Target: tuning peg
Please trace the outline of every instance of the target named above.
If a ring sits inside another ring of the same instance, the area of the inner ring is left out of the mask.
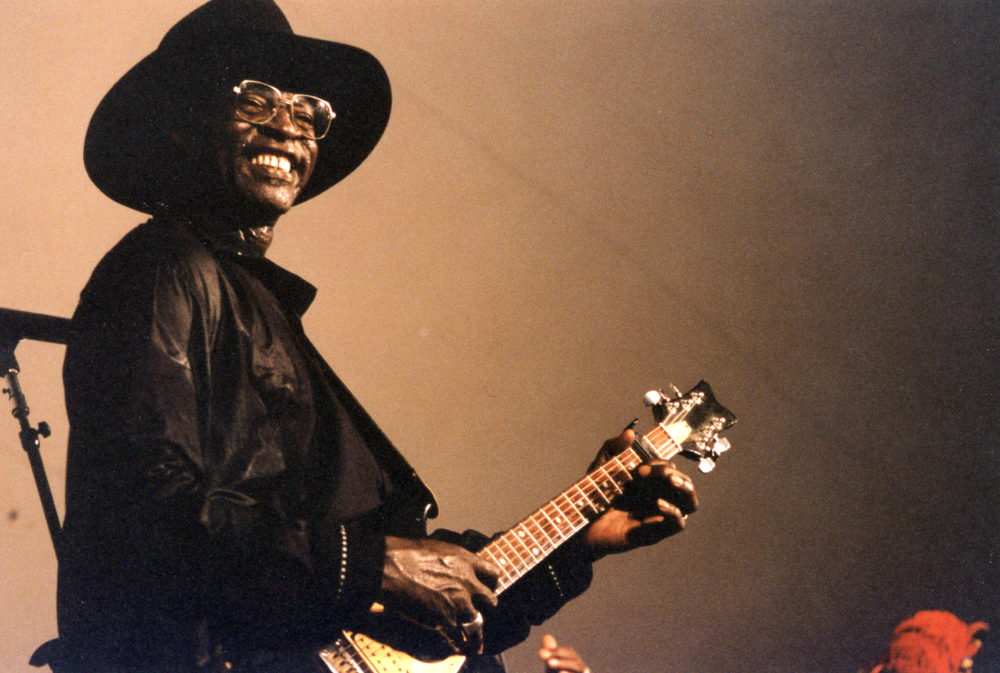
[[[711,447],[708,452],[701,457],[699,461],[699,470],[704,473],[711,472],[717,465],[716,459],[723,453],[727,451],[731,448],[730,442],[725,438],[717,438],[713,442]]]
[[[656,406],[664,403],[666,399],[662,392],[658,390],[650,390],[644,395],[643,400],[645,406],[650,407]]]
[[[668,400],[661,390],[650,390],[643,396],[643,401],[646,406],[651,408],[654,419],[657,423],[663,422],[667,415],[667,406]]]

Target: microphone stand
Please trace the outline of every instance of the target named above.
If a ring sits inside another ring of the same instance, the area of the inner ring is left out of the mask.
[[[18,420],[20,427],[19,435],[22,447],[27,454],[42,506],[57,560],[60,556],[61,525],[40,452],[40,437],[49,437],[51,428],[43,421],[34,428],[28,420],[29,409],[18,378],[20,371],[14,352],[19,341],[24,338],[65,344],[69,333],[70,323],[68,319],[7,309],[0,309],[0,368],[9,386],[1,391],[10,398],[13,407],[12,414]]]

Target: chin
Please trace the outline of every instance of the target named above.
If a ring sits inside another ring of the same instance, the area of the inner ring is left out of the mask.
[[[241,205],[241,209],[252,215],[257,214],[266,218],[275,218],[288,212],[296,202],[300,189],[284,186],[276,188],[265,186],[242,190],[237,190],[236,199]]]
[[[278,216],[285,214],[291,209],[295,202],[296,195],[290,198],[272,199],[268,199],[256,202],[259,210]]]

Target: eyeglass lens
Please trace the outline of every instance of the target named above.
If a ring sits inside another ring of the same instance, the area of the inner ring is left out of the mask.
[[[328,102],[317,97],[303,94],[283,94],[280,90],[260,82],[244,81],[237,88],[236,113],[239,118],[257,124],[267,123],[275,117],[280,106],[284,103],[290,104],[290,118],[293,124],[297,128],[308,138],[319,139],[326,135],[335,116]]]

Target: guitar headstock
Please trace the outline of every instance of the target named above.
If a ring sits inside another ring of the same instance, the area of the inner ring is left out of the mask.
[[[698,461],[701,472],[708,472],[714,469],[719,455],[731,448],[728,439],[719,437],[720,433],[735,423],[737,419],[733,413],[718,403],[710,387],[705,381],[701,381],[683,396],[678,390],[674,397],[669,397],[661,391],[649,391],[644,397],[644,403],[652,408],[657,425],[644,435],[636,439],[636,445],[650,457],[669,459],[678,454]]]

